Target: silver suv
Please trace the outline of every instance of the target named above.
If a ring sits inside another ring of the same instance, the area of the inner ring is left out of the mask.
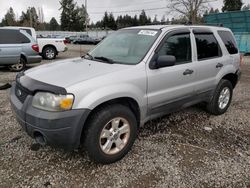
[[[61,146],[68,150],[76,149],[82,144],[92,160],[98,163],[112,163],[122,158],[131,148],[135,140],[139,126],[150,120],[195,104],[203,102],[207,103],[207,109],[211,114],[220,115],[226,112],[230,105],[234,89],[240,77],[240,55],[234,38],[230,30],[222,27],[192,26],[159,26],[147,26],[122,29],[109,36],[94,49],[82,58],[73,59],[42,66],[31,69],[18,75],[12,87],[10,96],[12,107],[18,121],[26,132],[39,143],[44,145]]]
[[[41,62],[41,56],[39,56],[39,48],[36,41],[29,34],[24,31],[18,29],[10,28],[0,28],[0,66],[7,66],[13,71],[20,71],[24,69],[25,69],[26,64],[34,63],[38,63]]]

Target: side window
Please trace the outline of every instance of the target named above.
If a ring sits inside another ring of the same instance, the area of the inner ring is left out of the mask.
[[[221,50],[219,45],[213,33],[195,33],[196,44],[197,46],[198,60],[208,59],[217,57],[221,56]]]
[[[181,64],[189,62],[191,62],[191,45],[190,34],[188,33],[182,33],[184,34],[179,34],[168,37],[165,41],[163,45],[160,49],[158,53],[159,56],[164,55],[172,55],[176,57],[176,62],[177,64]]]
[[[30,41],[24,34],[20,33],[19,34],[19,43],[30,43]]]
[[[20,43],[19,38],[19,32],[20,31],[16,30],[0,29],[0,44],[16,44]]]
[[[230,54],[237,54],[238,52],[238,50],[236,42],[232,34],[228,31],[218,31],[219,36],[220,36],[223,41],[225,45],[225,46]]]
[[[26,31],[31,37],[32,35],[32,34],[30,29],[20,29]]]

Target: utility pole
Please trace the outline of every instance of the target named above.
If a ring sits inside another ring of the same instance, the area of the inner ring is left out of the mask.
[[[88,20],[87,7],[87,0],[85,0],[85,11],[86,9],[85,14],[85,27],[87,28],[85,28],[87,35],[88,33]]]

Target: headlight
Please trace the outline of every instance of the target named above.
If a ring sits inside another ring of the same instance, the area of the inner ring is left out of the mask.
[[[50,111],[62,111],[69,110],[71,109],[73,105],[74,97],[72,94],[62,95],[56,95],[51,93],[45,92],[37,92],[34,97],[32,102],[32,106],[43,110]]]

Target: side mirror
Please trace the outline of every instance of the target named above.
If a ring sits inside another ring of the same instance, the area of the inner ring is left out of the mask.
[[[174,66],[176,62],[176,60],[175,56],[169,55],[162,55],[164,56],[159,56],[156,60],[156,68],[161,68],[165,67]]]

